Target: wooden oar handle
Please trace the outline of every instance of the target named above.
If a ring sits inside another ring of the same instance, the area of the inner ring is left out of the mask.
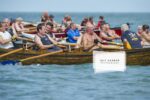
[[[30,42],[35,42],[31,39],[19,37],[15,37],[20,40],[24,40]]]
[[[65,45],[76,46],[78,44],[74,43],[58,43],[61,45]]]
[[[61,48],[66,48],[66,46],[58,44],[59,45],[55,45]]]
[[[114,50],[123,50],[123,48],[119,46],[115,45],[117,46],[113,45],[109,46],[111,45],[108,46],[106,45],[103,45],[99,47],[103,49]]]
[[[103,43],[115,45],[122,46],[124,45],[121,43],[109,42],[102,41],[101,43],[103,44]]]
[[[19,48],[19,49],[14,50],[4,54],[0,55],[0,58],[4,57],[11,54],[18,52],[22,50],[23,50],[23,48]]]
[[[24,49],[25,48],[21,48],[14,50],[4,54],[0,55],[0,58],[4,57],[9,55],[20,51]],[[29,48],[35,45],[36,44],[33,44],[27,47],[28,48]]]
[[[107,43],[116,45],[121,46],[123,46],[123,43],[119,43],[111,42],[107,42]]]

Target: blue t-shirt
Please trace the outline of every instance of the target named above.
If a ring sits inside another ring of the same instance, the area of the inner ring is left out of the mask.
[[[137,34],[133,32],[129,31],[125,31],[125,33],[124,31],[121,37],[122,41],[125,39],[128,41],[132,48],[142,48],[141,41],[141,40]]]
[[[76,43],[78,41],[73,38],[75,37],[79,37],[80,35],[80,33],[78,29],[72,30],[73,29],[69,29],[67,33],[68,40],[67,38],[68,42],[72,43]]]

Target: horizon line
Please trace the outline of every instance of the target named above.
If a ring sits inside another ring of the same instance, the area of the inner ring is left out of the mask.
[[[93,12],[89,11],[90,12],[84,11],[81,12],[80,10],[79,12],[75,11],[0,11],[0,13],[31,13],[35,12],[36,13],[48,12],[51,13],[49,12],[54,13],[150,13],[150,12],[124,12],[126,11],[120,12],[95,12],[97,11]]]

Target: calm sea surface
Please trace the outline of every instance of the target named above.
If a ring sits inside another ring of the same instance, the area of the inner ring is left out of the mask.
[[[132,24],[131,27],[132,30],[135,31],[136,31],[137,26],[139,25],[146,24],[150,25],[150,13],[56,13],[52,12],[54,13],[50,13],[48,14],[53,14],[55,17],[56,22],[61,23],[62,20],[65,15],[69,15],[71,16],[73,21],[76,23],[80,24],[83,18],[86,17],[93,16],[95,22],[97,23],[98,20],[100,15],[104,16],[106,21],[106,22],[111,23],[109,24],[113,27],[117,27],[120,26],[120,25],[128,22]],[[9,18],[14,19],[18,17],[22,17],[25,21],[38,22],[40,21],[40,16],[41,18],[42,13],[37,13],[39,12],[35,13],[36,12],[32,13],[31,12],[29,13],[7,13],[3,12],[3,14],[1,11],[0,16],[0,21],[4,18]]]
[[[94,74],[92,67],[92,64],[84,64],[82,65],[66,65],[62,66],[58,65],[41,65],[19,66],[0,66],[0,100],[150,100],[150,66],[145,67],[135,66],[134,67],[128,66],[127,71],[125,72],[118,72],[98,74]]]
[[[126,72],[117,72],[98,74],[94,74],[93,67],[92,69],[92,64],[83,64],[81,65],[35,65],[23,66],[19,65],[13,66],[0,66],[0,100],[150,100],[150,66],[128,66]],[[98,16],[102,15],[105,16],[107,22],[108,22],[113,26],[111,27],[119,26],[124,23],[129,22],[133,24],[131,27],[135,32],[137,26],[143,24],[150,24],[150,13],[133,13],[135,14],[129,13],[51,13],[54,14],[56,22],[60,22],[64,15],[68,14],[72,16],[74,22],[79,23],[84,17],[89,16],[93,16],[96,22],[98,20]],[[0,20],[6,17],[11,18],[21,17],[28,21],[36,22],[40,21],[41,13],[0,13]]]

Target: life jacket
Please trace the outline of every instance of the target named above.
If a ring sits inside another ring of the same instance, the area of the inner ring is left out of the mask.
[[[125,44],[124,45],[125,49],[132,49],[132,48],[128,41],[127,41],[123,43]]]

